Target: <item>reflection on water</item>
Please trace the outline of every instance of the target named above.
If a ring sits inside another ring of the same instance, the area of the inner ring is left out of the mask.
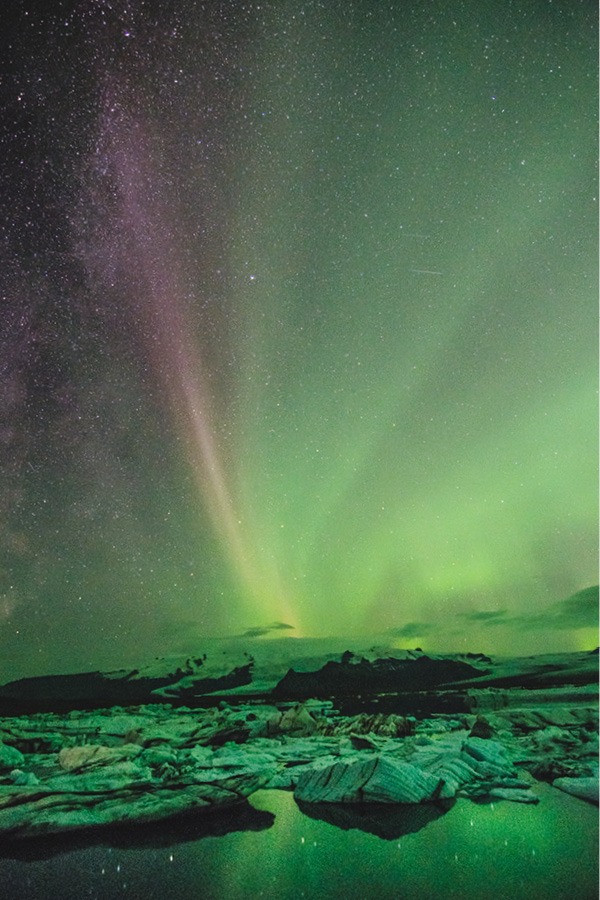
[[[11,858],[25,862],[52,858],[58,855],[94,847],[129,849],[158,849],[196,841],[208,837],[221,837],[234,832],[249,831],[259,831],[272,827],[276,816],[271,812],[254,808],[247,801],[229,809],[219,809],[201,814],[191,812],[160,822],[121,825],[67,834],[58,834],[32,840],[6,842],[0,851],[0,859]]]
[[[453,802],[433,804],[378,804],[374,803],[362,804],[308,803],[298,801],[297,804],[302,813],[313,819],[321,820],[344,830],[360,830],[386,840],[397,840],[402,836],[416,832],[441,816],[453,806]]]
[[[315,807],[305,816],[289,793],[264,790],[253,795],[249,804],[202,819],[193,817],[132,830],[117,829],[82,840],[45,841],[0,859],[0,882],[3,898],[97,898],[130,897],[161,900],[234,900],[258,897],[288,900],[295,898],[395,898],[439,898],[468,896],[472,900],[571,898],[586,900],[598,897],[598,816],[596,808],[542,784],[535,786],[542,802],[535,807],[502,801],[479,805],[467,800],[458,801],[445,813],[433,806],[352,810]]]

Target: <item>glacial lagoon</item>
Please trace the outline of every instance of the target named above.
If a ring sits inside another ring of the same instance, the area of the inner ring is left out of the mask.
[[[585,900],[598,897],[598,808],[539,782],[534,788],[541,801],[535,806],[503,801],[480,803],[460,798],[445,811],[430,804],[348,812],[334,824],[336,813],[316,805],[310,817],[301,812],[291,793],[271,790],[256,791],[247,804],[226,811],[92,835],[35,840],[3,848],[0,863],[1,894],[8,900],[33,900],[128,897],[149,900],[238,900],[261,897],[281,900],[341,898],[347,900],[467,897],[471,900],[559,900],[563,898]]]

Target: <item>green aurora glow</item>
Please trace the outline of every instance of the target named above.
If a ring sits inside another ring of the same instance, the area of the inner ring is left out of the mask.
[[[97,169],[86,169],[75,247],[86,268],[89,300],[73,299],[67,332],[79,349],[52,367],[49,407],[40,385],[51,351],[39,362],[23,431],[42,420],[18,468],[26,497],[12,518],[12,566],[5,591],[2,645],[13,671],[104,664],[139,652],[198,646],[205,635],[238,633],[251,626],[285,621],[297,636],[400,634],[428,649],[527,653],[592,646],[596,642],[594,614],[556,627],[542,622],[565,597],[597,581],[595,85],[595,15],[583,4],[399,4],[389,9],[335,3],[270,4],[232,16],[212,45],[195,4],[182,3],[158,24],[137,21],[136,46],[119,57],[109,103],[125,111],[120,125],[95,113],[92,145],[108,159],[101,192]],[[229,82],[211,95],[201,78],[227,56]],[[55,408],[66,383],[76,397],[68,416]],[[160,43],[172,24],[175,16],[181,42]],[[160,88],[179,70],[182,88]]]
[[[594,528],[596,454],[590,428],[596,417],[595,378],[588,366],[596,355],[590,303],[595,277],[591,220],[575,235],[563,223],[566,208],[591,209],[589,187],[580,175],[590,117],[580,117],[567,95],[553,98],[552,118],[538,100],[545,80],[537,60],[526,60],[512,47],[519,72],[506,89],[512,108],[498,113],[490,73],[471,74],[455,62],[478,43],[480,21],[470,28],[429,36],[427,50],[442,71],[434,86],[412,65],[406,80],[406,53],[391,39],[370,55],[356,37],[351,58],[352,27],[327,31],[328,50],[314,58],[322,34],[298,21],[273,52],[267,45],[256,52],[263,65],[253,105],[268,112],[268,123],[245,159],[234,269],[248,274],[236,291],[236,305],[244,311],[242,395],[235,457],[238,489],[244,498],[242,518],[251,522],[258,554],[274,561],[301,628],[326,635],[344,626],[358,631],[411,615],[434,623],[448,611],[535,604],[596,579],[593,554],[587,567],[585,533]],[[276,76],[298,57],[310,62],[292,84]],[[282,618],[276,580],[266,618]],[[567,251],[554,259],[555,241]]]

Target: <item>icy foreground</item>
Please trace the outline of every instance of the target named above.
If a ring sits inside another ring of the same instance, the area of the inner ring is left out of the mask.
[[[537,803],[536,778],[585,800],[598,803],[598,735],[597,652],[497,661],[480,654],[433,658],[418,651],[325,652],[313,643],[287,641],[253,646],[251,654],[235,644],[178,662],[159,660],[147,668],[22,679],[0,687],[0,834],[14,838],[118,824],[156,820],[241,803],[260,787],[292,790],[303,811],[329,805],[448,803],[459,797]]]
[[[208,709],[174,708],[165,704],[64,714],[47,713],[0,719],[0,834],[15,838],[94,827],[151,820],[238,803],[262,786],[292,790],[300,804],[437,803],[460,797],[495,798],[535,804],[534,777],[543,778],[576,795],[597,803],[598,785],[598,720],[596,708],[549,706],[538,709],[503,709],[481,716],[439,716],[422,720],[396,715],[339,716],[330,703],[314,701],[282,708],[254,703]]]

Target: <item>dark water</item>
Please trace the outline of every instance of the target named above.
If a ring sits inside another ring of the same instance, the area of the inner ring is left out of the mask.
[[[443,813],[427,806],[390,809],[383,815],[369,811],[353,817],[338,808],[313,810],[311,817],[302,813],[289,792],[259,791],[247,807],[199,821],[192,819],[129,831],[115,831],[94,841],[54,840],[3,850],[0,860],[0,895],[4,898],[132,898],[230,900],[240,898],[382,898],[437,898],[456,897],[518,900],[522,898],[585,900],[598,897],[598,812],[595,807],[539,784],[540,805],[528,806],[503,801],[479,805],[463,799]]]

